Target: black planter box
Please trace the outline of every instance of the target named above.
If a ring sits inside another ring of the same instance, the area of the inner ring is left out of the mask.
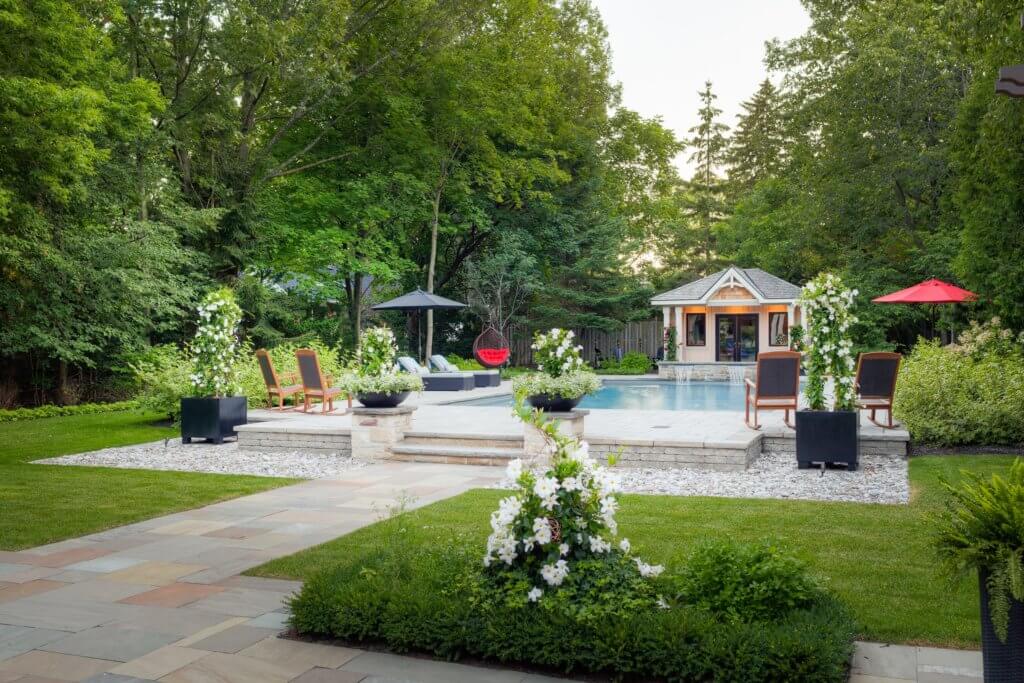
[[[581,401],[583,397],[569,398],[564,398],[560,396],[553,396],[546,394],[528,395],[527,400],[531,406],[545,412],[571,412]]]
[[[499,387],[501,381],[499,371],[494,370],[492,371],[474,371],[474,386],[478,388]]]
[[[1010,597],[1011,604],[1009,624],[1006,643],[1000,641],[992,626],[989,605],[989,593],[987,588],[988,570],[981,569],[979,573],[982,643],[984,678],[985,683],[1007,683],[1024,681],[1024,603]]]
[[[410,395],[409,391],[397,393],[367,393],[357,394],[356,398],[364,407],[371,408],[393,408],[399,405]]]
[[[247,423],[247,398],[243,396],[217,398],[205,397],[181,398],[181,424],[182,442],[188,444],[194,438],[206,439],[216,443],[223,443],[224,437],[237,436],[235,427]]]
[[[796,412],[796,453],[799,470],[824,465],[844,465],[851,471],[857,469],[859,452],[858,417],[857,411],[817,411],[801,410]]]

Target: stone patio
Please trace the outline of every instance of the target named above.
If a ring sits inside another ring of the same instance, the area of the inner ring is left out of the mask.
[[[21,552],[0,552],[0,683],[102,682],[243,683],[538,683],[563,679],[511,670],[465,665],[283,639],[278,636],[285,626],[287,598],[301,586],[296,582],[240,576],[241,571],[371,524],[400,502],[415,508],[473,488],[493,485],[501,475],[500,469],[408,463],[385,463],[354,470],[335,480],[315,480]],[[979,653],[859,643],[851,680],[861,683],[967,683],[980,680]]]

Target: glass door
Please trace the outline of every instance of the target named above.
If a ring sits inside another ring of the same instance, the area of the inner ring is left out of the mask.
[[[755,362],[758,352],[758,316],[749,314],[740,315],[730,314],[718,314],[716,318],[716,360],[727,362]]]

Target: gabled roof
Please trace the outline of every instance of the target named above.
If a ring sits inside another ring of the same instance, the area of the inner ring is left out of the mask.
[[[662,302],[700,302],[732,271],[748,282],[759,299],[774,301],[788,301],[798,299],[801,288],[758,268],[743,268],[731,267],[713,274],[683,285],[672,290],[659,294],[652,298],[651,303],[655,305]]]

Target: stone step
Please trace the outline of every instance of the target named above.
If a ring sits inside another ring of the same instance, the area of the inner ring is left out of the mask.
[[[445,434],[421,431],[411,431],[406,433],[400,445],[417,446],[449,446],[457,448],[519,449],[523,448],[523,435],[452,433]]]
[[[469,446],[406,444],[404,441],[392,447],[392,460],[418,462],[477,465],[504,466],[511,460],[524,457],[523,450],[515,448],[502,448]]]

